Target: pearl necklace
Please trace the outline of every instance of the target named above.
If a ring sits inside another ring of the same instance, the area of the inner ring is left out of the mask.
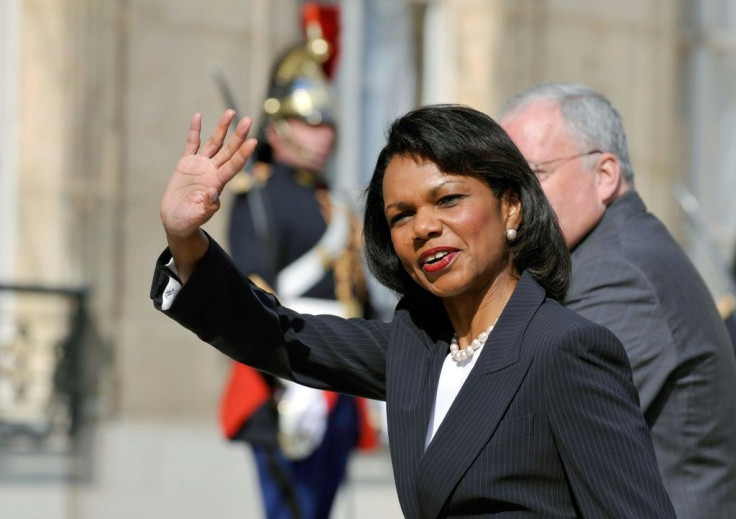
[[[488,327],[488,329],[480,333],[478,337],[472,340],[470,344],[465,349],[460,349],[457,338],[457,333],[454,334],[450,345],[450,354],[454,361],[459,362],[472,358],[475,352],[481,348],[484,345],[488,338],[490,333],[494,327],[494,323]]]

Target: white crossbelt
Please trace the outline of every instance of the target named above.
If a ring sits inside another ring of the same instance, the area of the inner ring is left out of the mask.
[[[341,204],[332,203],[333,210],[331,220],[327,229],[316,245],[285,268],[278,275],[276,281],[276,291],[280,299],[288,307],[291,302],[296,300],[322,279],[324,275],[326,267],[332,264],[345,250],[350,238],[350,219],[348,213],[348,209]]]

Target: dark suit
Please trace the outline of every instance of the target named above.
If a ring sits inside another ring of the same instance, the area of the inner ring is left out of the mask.
[[[500,517],[558,517],[667,518],[675,516],[659,475],[648,430],[641,413],[625,351],[617,339],[609,332],[546,298],[543,289],[525,272],[498,321],[475,366],[426,451],[424,444],[442,363],[448,352],[452,328],[440,301],[425,294],[402,299],[391,323],[298,314],[278,305],[274,298],[249,284],[214,241],[167,314],[232,358],[301,383],[387,401],[390,446],[396,484],[403,513],[409,518],[475,517],[479,514]],[[169,275],[163,265],[169,258],[166,252],[159,260],[151,295],[158,307]]]
[[[648,212],[638,194],[631,192],[611,203],[599,225],[572,251],[573,279],[567,305],[584,316],[611,329],[625,346],[630,360],[643,411],[650,428],[661,472],[680,519],[736,518],[736,366],[728,335],[711,295],[692,264],[661,223]]]

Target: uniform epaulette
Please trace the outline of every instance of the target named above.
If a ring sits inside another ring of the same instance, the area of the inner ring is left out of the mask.
[[[255,184],[255,180],[252,174],[245,171],[241,171],[235,175],[235,176],[228,184],[232,192],[237,195],[244,194],[250,191]]]
[[[260,187],[264,187],[271,175],[271,169],[270,165],[261,162],[254,164],[252,171],[241,171],[235,175],[228,185],[233,193],[237,195],[248,193],[257,183]]]

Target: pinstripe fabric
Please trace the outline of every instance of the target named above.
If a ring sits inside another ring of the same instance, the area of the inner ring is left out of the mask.
[[[691,263],[660,222],[650,214],[637,194],[632,191],[611,204],[600,223],[573,252],[573,281],[567,305],[584,316],[609,328],[623,343],[629,356],[644,415],[649,425],[663,479],[680,519],[736,519],[736,365],[727,332],[709,292]]]
[[[448,352],[452,329],[440,302],[430,297],[404,298],[399,304],[392,324],[300,315],[278,306],[274,300],[251,286],[230,263],[224,252],[214,243],[167,314],[231,357],[271,373],[317,387],[386,400],[389,424],[389,441],[397,490],[404,515],[412,519],[455,517],[557,517],[664,518],[675,517],[658,472],[649,433],[641,413],[624,349],[611,333],[545,298],[543,289],[524,273],[473,369],[426,451],[424,441],[443,359]],[[166,275],[160,265],[153,278],[152,297],[158,306]]]

